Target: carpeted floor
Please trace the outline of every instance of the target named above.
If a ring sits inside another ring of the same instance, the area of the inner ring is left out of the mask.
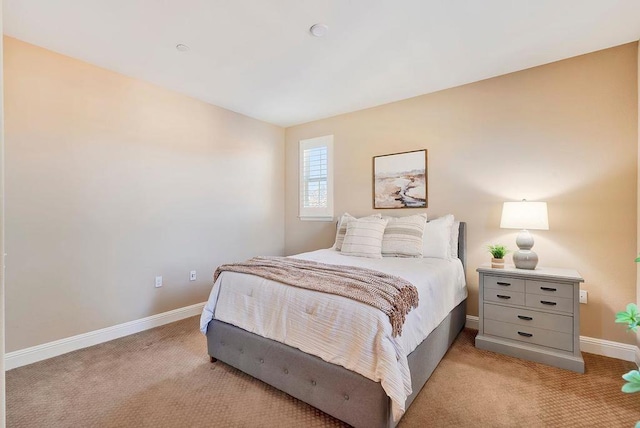
[[[198,332],[198,318],[194,317],[175,323],[7,372],[7,427],[343,427],[339,421],[222,363],[209,364],[205,338]],[[640,417],[640,394],[625,394],[620,391],[623,381],[620,376],[635,366],[631,363],[584,353],[587,373],[583,375],[475,349],[473,343],[476,331],[464,329],[400,423],[401,427],[632,427]]]

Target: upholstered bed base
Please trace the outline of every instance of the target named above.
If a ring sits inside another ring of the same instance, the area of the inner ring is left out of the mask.
[[[209,355],[275,387],[355,427],[380,428],[395,427],[391,415],[391,403],[380,384],[342,367],[326,362],[319,358],[283,344],[257,335],[218,320],[212,320],[208,326],[207,335]],[[411,373],[413,392],[406,402],[407,408],[411,404],[465,324],[466,314],[466,300],[455,307],[439,325],[407,358]]]
[[[209,355],[275,387],[355,427],[378,428],[394,428],[391,412],[391,403],[380,384],[351,371],[278,342],[270,340],[229,324],[213,319],[208,325],[207,338]],[[452,310],[439,325],[408,357],[413,393],[407,398],[406,409],[411,404],[463,327],[466,320],[466,299]],[[466,222],[459,224],[458,256],[466,270]]]

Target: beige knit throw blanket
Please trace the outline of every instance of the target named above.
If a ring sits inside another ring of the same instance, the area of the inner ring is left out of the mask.
[[[419,299],[416,287],[406,280],[399,277],[369,269],[350,266],[334,265],[285,257],[255,257],[245,262],[221,265],[214,273],[214,283],[222,271],[229,271],[249,274],[306,289],[343,296],[369,305],[380,310],[388,316],[392,326],[393,336],[401,335],[406,316],[411,309],[418,306]]]

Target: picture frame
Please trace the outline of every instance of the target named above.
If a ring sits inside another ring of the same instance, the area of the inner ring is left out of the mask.
[[[428,186],[427,149],[418,150],[377,156],[373,156],[373,209],[424,208],[428,208]]]

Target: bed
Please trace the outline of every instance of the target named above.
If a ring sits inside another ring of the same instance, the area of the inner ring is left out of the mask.
[[[354,355],[347,349],[346,356],[338,358],[332,354],[332,348],[349,347],[348,343],[341,343],[339,335],[327,331],[319,321],[317,329],[310,325],[295,327],[299,323],[285,317],[276,317],[272,323],[285,319],[277,330],[285,332],[276,334],[268,328],[247,324],[247,318],[260,317],[262,308],[255,305],[253,293],[267,280],[244,274],[235,274],[233,291],[217,294],[222,286],[214,287],[201,320],[201,328],[206,334],[208,351],[212,362],[219,360],[242,371],[355,427],[395,427],[403,414],[409,407],[465,324],[467,295],[464,274],[466,266],[466,223],[460,222],[458,238],[458,259],[452,260],[423,259],[419,263],[430,266],[425,283],[433,284],[435,276],[440,281],[462,275],[462,289],[458,284],[447,300],[449,307],[444,308],[436,301],[432,307],[422,309],[428,297],[440,298],[438,293],[447,291],[447,284],[438,284],[429,291],[420,290],[421,305],[407,315],[407,324],[418,324],[429,331],[423,341],[420,334],[408,328],[397,341],[391,341],[396,353],[397,367],[379,369],[379,360],[385,361],[384,355],[395,351],[387,346],[391,343],[383,338],[380,342],[388,349],[379,355],[377,350]],[[302,259],[337,264],[351,264],[370,267],[371,260],[343,256],[337,251],[329,249],[294,256]],[[420,282],[419,271],[412,272],[412,260],[396,258],[395,260],[383,260],[384,268],[394,274],[401,273],[412,282]],[[272,296],[270,304],[292,297],[287,294],[296,287],[282,286],[284,294]],[[426,316],[426,311],[440,312],[435,321]],[[321,336],[331,340],[314,340],[315,334]],[[409,317],[417,317],[421,321],[409,323]],[[370,363],[376,365],[367,372]],[[449,271],[458,273],[444,275]]]

